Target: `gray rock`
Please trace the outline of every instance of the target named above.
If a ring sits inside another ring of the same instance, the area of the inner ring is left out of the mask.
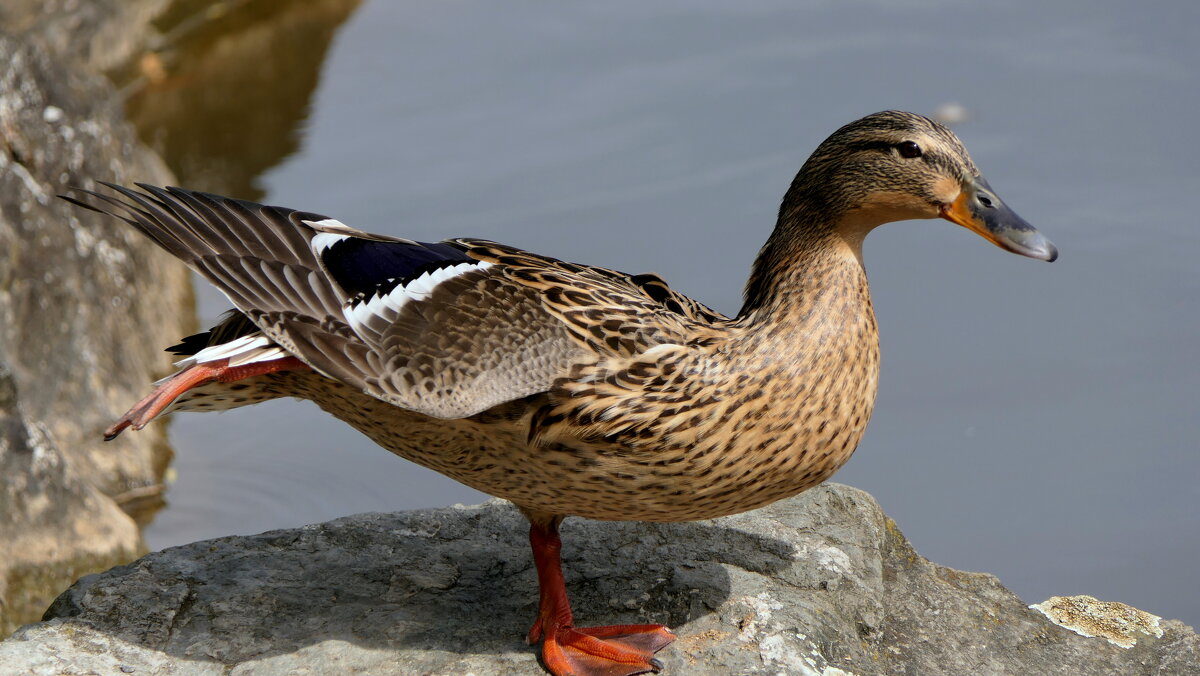
[[[41,48],[0,37],[0,128],[4,130],[0,161],[0,358],[17,381],[26,413],[47,424],[59,447],[110,496],[141,486],[160,473],[167,458],[162,433],[112,444],[103,443],[100,432],[144,393],[148,379],[170,370],[170,358],[156,349],[129,348],[131,334],[151,345],[167,345],[192,327],[180,311],[192,299],[187,271],[126,225],[82,210],[54,197],[74,186],[92,186],[93,177],[118,182],[172,180],[158,158],[135,142],[132,130],[123,121],[119,102],[107,82],[59,63]]]
[[[492,501],[481,506],[391,514],[366,514],[296,529],[195,543],[146,556],[131,564],[82,579],[55,602],[44,622],[25,627],[0,646],[0,674],[121,673],[150,674],[539,674],[534,650],[521,641],[536,612],[536,582],[521,516],[507,503]],[[1177,621],[1161,622],[1162,637],[1144,636],[1129,650],[1058,627],[1001,586],[995,577],[940,567],[920,558],[870,496],[846,486],[828,485],[762,510],[708,522],[685,524],[605,523],[571,520],[563,527],[565,572],[580,625],[651,621],[667,623],[680,639],[661,653],[668,674],[1113,674],[1200,674],[1200,639]]]
[[[161,428],[105,445],[100,432],[130,404],[144,395],[147,384],[170,369],[168,354],[130,344],[131,335],[152,346],[167,345],[190,329],[191,319],[180,312],[192,299],[187,270],[123,224],[80,210],[54,197],[72,185],[89,185],[92,178],[170,182],[170,174],[156,157],[137,144],[109,84],[59,59],[35,43],[0,36],[0,379],[5,392],[0,433],[0,635],[36,617],[50,600],[79,575],[126,561],[142,547],[132,518],[115,507],[120,502],[133,513],[139,500],[155,500],[170,453]]]
[[[153,22],[169,10],[172,4],[183,4],[178,0],[18,0],[5,0],[0,5],[0,28],[9,35],[37,43],[52,53],[85,64],[95,72],[103,72],[133,60],[156,41],[157,33]]]
[[[5,635],[19,624],[39,617],[57,593],[81,574],[101,570],[132,559],[144,551],[137,525],[107,496],[79,476],[54,443],[43,426],[29,419],[19,405],[17,389],[11,375],[0,365],[0,553],[0,633]]]

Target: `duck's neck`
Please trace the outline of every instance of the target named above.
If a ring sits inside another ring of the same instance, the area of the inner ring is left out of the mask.
[[[779,223],[756,259],[747,285],[744,305],[738,316],[739,323],[746,325],[784,321],[810,326],[824,321],[848,319],[845,314],[871,313],[869,293],[861,255],[862,242],[868,228],[857,227],[845,214],[834,212],[822,204],[793,201],[781,211]]]
[[[760,387],[773,394],[759,412],[747,414],[750,419],[763,416],[762,428],[774,436],[762,442],[763,454],[780,464],[760,492],[764,496],[790,495],[825,480],[847,460],[859,442],[872,411],[879,374],[878,333],[860,253],[863,233],[846,220],[832,221],[810,216],[810,220],[782,221],[756,261],[748,289],[746,304],[738,317],[727,348],[732,355],[730,370],[739,369],[751,382],[741,388]]]

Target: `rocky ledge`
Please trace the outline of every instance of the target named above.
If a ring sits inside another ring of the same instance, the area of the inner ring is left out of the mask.
[[[563,527],[565,569],[580,624],[655,621],[674,627],[680,639],[661,653],[667,674],[942,674],[1101,675],[1200,674],[1200,638],[1188,627],[1113,603],[1093,617],[1082,600],[1059,621],[1083,620],[1092,631],[1109,616],[1126,614],[1139,620],[1116,626],[1122,640],[1091,638],[1059,626],[1007,590],[992,575],[955,571],[921,558],[868,494],[836,483],[752,513],[706,522],[683,524],[605,523],[571,520]],[[26,626],[0,645],[0,674],[477,674],[538,674],[534,650],[521,641],[535,613],[536,585],[521,515],[508,503],[493,501],[477,506],[391,514],[365,514],[291,530],[200,542],[152,554],[126,566],[83,578],[54,602],[43,622]]]

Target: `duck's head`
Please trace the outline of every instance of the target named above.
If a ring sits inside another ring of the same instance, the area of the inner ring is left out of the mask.
[[[940,217],[963,226],[1008,251],[1051,262],[1058,257],[1053,243],[1005,205],[976,168],[960,140],[945,126],[917,114],[886,110],[860,119],[837,130],[815,150],[792,184],[781,209],[781,223],[787,220],[804,220],[805,214],[815,214],[857,241],[873,227],[892,221]]]

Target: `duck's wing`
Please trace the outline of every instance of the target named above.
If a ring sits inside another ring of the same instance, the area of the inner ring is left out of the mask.
[[[576,364],[592,362],[605,355],[633,355],[658,343],[686,341],[695,319],[670,309],[629,275],[566,263],[486,241],[465,240],[425,243],[364,233],[321,215],[184,190],[141,185],[143,192],[107,184],[117,195],[84,191],[102,202],[98,206],[67,197],[79,205],[121,217],[210,281],[271,340],[315,370],[396,405],[440,418],[465,417],[510,400],[547,391]]]
[[[713,325],[729,321],[726,317],[673,290],[656,274],[633,275],[605,268],[568,262],[486,240],[461,238],[453,241],[464,247],[473,258],[493,264],[505,277],[539,293],[539,301],[544,310],[560,319],[564,328],[592,354],[602,357],[633,357],[652,347],[666,343],[681,344],[706,339]]]

